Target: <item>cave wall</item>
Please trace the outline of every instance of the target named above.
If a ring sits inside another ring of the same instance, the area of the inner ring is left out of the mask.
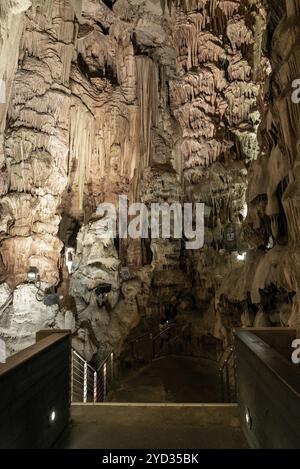
[[[170,99],[172,111],[182,130],[178,159],[174,164],[181,175],[185,201],[205,202],[205,246],[202,250],[186,252],[187,262],[192,282],[194,313],[192,317],[194,331],[198,336],[210,334],[223,339],[226,334],[224,326],[220,320],[215,299],[223,282],[231,271],[243,264],[243,253],[249,248],[244,236],[243,223],[247,214],[246,195],[249,168],[259,155],[257,130],[260,120],[259,103],[263,97],[263,85],[268,73],[269,63],[263,49],[266,26],[266,11],[262,2],[237,1],[229,2],[185,1],[182,9],[177,10],[174,31],[174,41],[176,53],[176,76],[170,83]],[[188,322],[191,308],[183,316]]]
[[[134,1],[118,1],[114,6],[98,1],[35,0],[23,3],[23,9],[17,10],[18,2],[11,2],[10,8],[1,11],[2,54],[7,55],[7,48],[15,53],[14,69],[3,63],[3,74],[7,87],[6,105],[1,107],[3,148],[1,160],[1,308],[0,331],[11,354],[33,342],[35,330],[45,327],[69,327],[80,332],[74,337],[74,344],[89,358],[98,350],[119,349],[131,328],[140,322],[140,310],[147,307],[153,270],[151,245],[143,248],[141,240],[126,240],[119,243],[118,250],[112,240],[107,244],[99,239],[96,209],[101,202],[116,202],[120,194],[126,194],[130,201],[141,199],[141,188],[148,184],[158,193],[161,189],[162,179],[169,178],[169,190],[174,182],[180,194],[180,183],[171,163],[176,125],[168,107],[168,77],[176,65],[169,18],[163,17],[160,3],[141,4]],[[120,259],[123,265],[136,270],[148,264],[139,276],[130,274],[128,282],[122,285],[119,277]],[[96,286],[107,281],[113,286],[106,303],[95,297]],[[76,250],[72,274],[66,267],[68,248]],[[38,268],[39,282],[27,282],[27,274],[30,267]],[[19,29],[19,36],[11,37],[9,30],[11,18]],[[158,258],[166,255],[153,246],[155,265],[159,265]],[[53,304],[44,304],[47,294],[56,296]],[[150,168],[160,164],[159,176]],[[179,250],[170,243],[169,251]]]
[[[126,339],[158,326],[170,302],[176,304],[178,323],[192,323],[197,346],[202,337],[209,336],[227,340],[230,328],[234,325],[271,322],[263,309],[272,291],[280,304],[292,305],[282,312],[282,323],[297,323],[297,202],[298,108],[289,101],[291,80],[297,77],[298,5],[254,0],[110,1],[82,0],[10,1],[0,11],[0,78],[6,83],[6,102],[0,105],[0,201],[1,211],[0,244],[0,335],[5,338],[10,354],[34,342],[34,331],[46,327],[72,328],[74,346],[89,359],[96,354],[99,360],[111,349],[120,354]],[[186,251],[180,239],[101,239],[98,235],[105,225],[96,208],[103,202],[117,203],[120,194],[125,194],[130,202],[205,202],[205,247],[197,251]],[[26,280],[29,267],[38,268],[40,281],[32,284]],[[103,283],[111,284],[113,290],[105,297],[97,295],[97,287]],[[68,268],[69,252],[74,260]],[[279,323],[275,311],[274,324]],[[120,274],[126,269],[126,279]]]
[[[272,71],[264,88],[264,97],[260,106],[262,121],[259,131],[260,153],[258,159],[251,164],[247,192],[248,214],[245,225],[245,235],[251,248],[247,261],[241,269],[234,271],[224,283],[218,295],[218,307],[223,323],[229,326],[230,309],[234,314],[235,320],[247,326],[299,326],[299,200],[298,193],[300,112],[299,103],[292,97],[296,92],[293,82],[299,79],[300,72],[299,37],[299,24],[300,5],[298,1],[265,2],[268,13],[268,25],[265,51],[269,58]],[[233,283],[237,288],[232,288]]]

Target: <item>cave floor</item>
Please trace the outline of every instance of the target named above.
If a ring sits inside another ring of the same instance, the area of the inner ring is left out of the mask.
[[[244,449],[248,447],[240,426],[238,405],[226,404],[122,404],[107,403],[105,404],[77,404],[72,406],[72,423],[60,442],[56,447],[68,449],[187,449]]]
[[[222,402],[221,396],[220,381],[218,373],[218,366],[214,361],[196,358],[169,356],[154,361],[150,364],[139,370],[130,372],[122,382],[120,386],[110,395],[109,401],[114,402],[155,403],[215,403]]]
[[[248,447],[241,429],[238,404],[221,404],[217,364],[208,360],[170,356],[155,361],[138,371],[131,371],[112,395],[109,402],[101,404],[72,404],[72,423],[58,444],[58,448],[75,449],[148,449],[243,449]]]

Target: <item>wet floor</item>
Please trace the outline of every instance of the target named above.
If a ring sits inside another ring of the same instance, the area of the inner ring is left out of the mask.
[[[111,395],[109,400],[112,402],[151,403],[216,403],[221,402],[221,393],[219,376],[217,363],[209,360],[195,358],[177,357],[170,356],[153,361],[153,362],[147,366],[137,371],[130,372],[117,389]]]

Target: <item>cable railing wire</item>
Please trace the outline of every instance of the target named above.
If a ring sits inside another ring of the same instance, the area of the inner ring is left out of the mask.
[[[108,393],[111,388],[114,377],[114,354],[110,352],[97,369],[88,363],[78,352],[73,349],[72,352],[71,380],[71,401],[84,403],[95,402],[105,402]]]

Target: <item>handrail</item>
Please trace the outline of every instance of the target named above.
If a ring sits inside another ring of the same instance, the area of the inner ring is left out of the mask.
[[[155,336],[153,332],[147,332],[143,334],[128,341],[128,345],[132,346],[132,354],[137,358],[140,351],[138,347],[144,343],[143,339],[149,339],[149,344],[147,344],[147,349],[151,352],[142,358],[150,362],[156,358],[157,358],[157,345],[158,340],[166,334],[178,330],[184,330],[189,326],[186,324],[174,324],[170,324],[156,334]],[[158,353],[161,353],[161,350],[159,350]]]
[[[73,354],[84,364],[86,363],[88,368],[89,369],[93,371],[94,372],[96,372],[96,369],[85,360],[75,349],[72,349]]]
[[[72,348],[71,384],[71,402],[81,402],[85,403],[90,402],[101,402],[105,401],[114,377],[114,353],[109,353],[96,370],[93,366],[88,363],[86,359],[75,350]]]
[[[236,402],[237,393],[236,384],[234,350],[232,346],[228,346],[223,352],[218,359],[213,361],[218,365],[218,370],[221,384],[222,400],[225,402]],[[149,337],[150,352],[149,356],[142,353],[142,359],[150,362],[162,355],[162,353],[166,352],[165,348],[158,347],[158,342],[160,338],[166,334],[175,330],[182,329],[183,332],[188,325],[186,324],[170,324],[154,336],[153,333],[148,332],[131,340],[128,343],[133,346],[132,353],[135,359],[140,359],[139,352],[144,351],[137,348],[145,337]],[[170,353],[169,342],[168,343],[167,354]]]
[[[150,338],[152,338],[153,334],[152,332],[148,332],[144,334],[143,334],[128,341],[128,344],[131,344],[139,341],[144,338],[148,336]]]
[[[234,355],[234,349],[231,345],[224,350],[224,351],[219,359],[218,363],[220,364],[219,369],[219,374],[221,383],[222,399],[225,402],[235,402],[236,400],[237,389],[236,388],[236,375]],[[232,394],[232,387],[234,387],[234,391]],[[230,370],[232,372],[230,375]]]
[[[172,330],[185,327],[184,325],[177,324],[173,324],[168,326],[164,329],[160,331],[157,335],[153,337],[153,341],[157,340],[160,337],[170,330]]]
[[[146,337],[148,337],[153,340],[155,340],[158,338],[170,329],[179,328],[185,327],[185,325],[177,324],[173,324],[175,325],[170,325],[161,331],[158,332],[154,337],[153,332],[147,332],[128,341],[128,344],[131,344],[137,342]]]
[[[95,371],[99,371],[109,359],[113,354],[111,351],[101,363]]]

